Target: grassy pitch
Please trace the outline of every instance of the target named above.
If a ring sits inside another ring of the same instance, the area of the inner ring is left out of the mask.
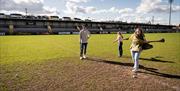
[[[66,66],[66,63],[69,62],[76,65],[81,65],[80,67],[88,66],[88,63],[84,64],[84,62],[79,59],[79,35],[38,35],[34,36],[29,35],[27,36],[0,36],[0,84],[0,90],[20,90],[23,88],[17,88],[20,87],[27,81],[32,80],[33,74],[28,73],[27,70],[32,72],[37,70],[34,68],[38,68],[38,66],[42,66],[42,64],[48,64],[48,62],[58,62],[54,60],[56,60],[60,63],[62,67]],[[142,51],[140,58],[140,64],[147,67],[152,67],[158,69],[158,72],[166,73],[171,74],[180,75],[180,33],[152,33],[148,34],[145,34],[147,40],[156,40],[161,38],[165,38],[166,42],[164,43],[151,43],[154,47],[153,49]],[[89,40],[88,49],[87,48],[89,58],[94,58],[106,60],[115,62],[132,63],[129,48],[130,44],[130,40],[125,40],[123,43],[123,50],[124,50],[122,58],[118,58],[117,55],[118,52],[117,43],[113,43],[114,39],[116,39],[116,34],[109,34],[99,35],[93,34]],[[124,37],[129,37],[131,34],[123,34]],[[53,71],[47,74],[57,74]],[[15,77],[19,76],[18,80],[14,78],[13,79],[14,75]],[[61,71],[66,71],[69,69],[61,69]],[[91,82],[90,87],[95,88],[92,84]],[[20,69],[22,71],[15,72]],[[10,83],[7,82],[11,79]],[[68,90],[67,88],[62,90]],[[39,69],[40,71],[44,69]],[[51,70],[56,70],[55,68]],[[19,83],[22,83],[20,86]]]

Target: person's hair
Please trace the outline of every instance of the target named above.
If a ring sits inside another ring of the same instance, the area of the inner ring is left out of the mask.
[[[81,27],[82,30],[84,26],[85,29],[86,28],[89,26],[86,24],[82,24]]]
[[[88,25],[86,24],[83,26],[88,27]]]
[[[144,39],[145,36],[143,31],[141,27],[138,26],[135,31],[134,33],[136,37],[140,39]],[[140,34],[137,34],[137,30],[141,31],[140,32]]]
[[[116,33],[120,35],[122,34],[119,30],[119,32]]]
[[[87,27],[89,26],[86,24],[82,24],[82,26]]]
[[[119,30],[119,32],[116,33],[121,36],[123,38],[122,34]]]

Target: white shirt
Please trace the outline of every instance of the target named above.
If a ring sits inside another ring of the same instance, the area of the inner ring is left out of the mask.
[[[122,42],[123,40],[124,39],[120,36],[118,36],[117,40],[118,38],[118,43]]]
[[[88,38],[90,37],[90,33],[87,29],[85,30],[83,29],[79,32],[80,36],[80,43],[88,43]]]

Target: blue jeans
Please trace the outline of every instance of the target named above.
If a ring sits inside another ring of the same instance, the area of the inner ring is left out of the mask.
[[[80,55],[82,58],[83,54],[86,55],[87,44],[89,43],[80,43]]]
[[[134,68],[133,66],[134,70],[138,70],[139,68],[139,58],[141,51],[140,52],[138,51],[132,51],[131,49],[131,53],[132,59],[134,62]]]
[[[121,56],[123,55],[123,51],[122,47],[123,43],[121,41],[118,46],[119,54],[118,56],[122,57]]]

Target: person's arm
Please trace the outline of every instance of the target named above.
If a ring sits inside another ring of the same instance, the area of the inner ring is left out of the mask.
[[[133,38],[134,34],[131,35],[131,36],[127,38],[123,38],[123,40],[128,40]]]
[[[112,42],[114,43],[118,41],[119,36]]]
[[[80,29],[78,25],[76,25],[77,30],[80,31]]]
[[[123,38],[123,40],[129,40],[129,38]]]
[[[138,39],[141,44],[148,43],[150,43],[150,41],[149,41],[144,38],[143,37],[143,41],[142,39]]]
[[[82,36],[82,32],[80,31],[79,33],[80,37],[79,38],[79,42],[81,42]]]
[[[91,35],[89,31],[87,29],[88,33],[88,40],[91,36]]]
[[[133,33],[131,36],[127,38],[123,38],[123,40],[127,40],[131,39],[132,40],[133,39],[135,35]]]
[[[143,43],[150,43],[150,41],[146,40],[145,36],[144,39]]]

